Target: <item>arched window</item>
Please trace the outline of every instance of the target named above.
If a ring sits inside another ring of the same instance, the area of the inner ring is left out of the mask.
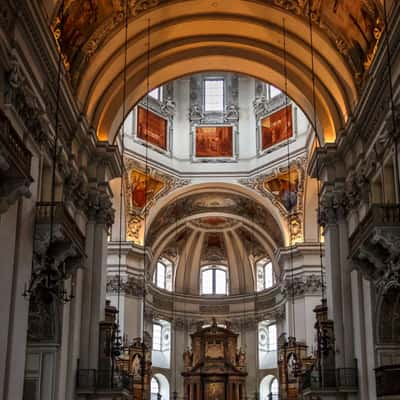
[[[153,335],[152,340],[153,344],[152,351],[152,363],[154,367],[165,368],[170,368],[171,350],[171,323],[168,321],[159,319],[153,322]]]
[[[152,376],[151,383],[151,399],[153,400],[157,400],[160,393],[160,384],[157,378],[153,377]]]
[[[200,290],[201,295],[228,295],[228,275],[226,267],[220,266],[206,266],[201,269]]]
[[[159,324],[154,323],[153,326],[153,350],[160,351],[162,350],[162,326]]]
[[[257,291],[260,291],[273,287],[275,283],[272,263],[269,259],[264,259],[257,262]]]
[[[278,400],[279,398],[279,386],[277,378],[273,375],[267,375],[261,380],[260,385],[260,400]]]
[[[159,288],[167,290],[172,292],[172,288],[173,270],[172,263],[168,260],[164,259],[160,259],[157,263],[154,274],[153,279],[153,283]]]
[[[276,398],[277,400],[279,393],[279,386],[277,378],[274,378],[271,383],[270,388],[270,394],[271,400]]]
[[[262,369],[272,368],[276,368],[277,364],[277,331],[276,324],[269,321],[263,321],[259,323],[258,332],[258,340],[259,362],[259,368]]]
[[[160,399],[165,400],[169,400],[170,396],[170,387],[169,382],[165,375],[164,375],[160,373],[155,373],[151,380],[151,400],[158,400]]]

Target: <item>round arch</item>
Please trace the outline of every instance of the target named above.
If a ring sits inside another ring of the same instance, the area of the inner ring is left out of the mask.
[[[278,225],[285,245],[289,244],[289,235],[287,222],[280,214],[277,208],[274,206],[269,198],[260,195],[252,189],[238,184],[218,182],[209,182],[205,183],[201,183],[184,186],[173,191],[160,199],[150,210],[147,220],[147,225],[149,228],[157,218],[162,209],[175,202],[179,199],[187,196],[209,192],[233,194],[240,194],[248,198],[266,208]],[[147,228],[146,233],[150,232]]]
[[[269,400],[269,396],[276,387],[277,379],[277,377],[273,375],[269,374],[262,378],[259,388],[260,394],[260,399],[265,400]],[[271,386],[275,385],[274,386],[274,387]]]
[[[152,379],[156,379],[157,382],[159,386],[159,391],[162,400],[169,400],[170,398],[170,387],[169,382],[166,376],[160,373],[155,373],[152,378]]]
[[[303,110],[308,117],[313,121],[311,62],[309,43],[309,30],[307,18],[303,18],[265,3],[234,0],[220,0],[211,4],[204,0],[190,0],[183,2],[165,3],[135,17],[135,22],[129,24],[128,34],[127,97],[126,109],[133,107],[147,92],[147,75],[152,88],[191,73],[227,69],[232,72],[247,74],[271,83],[281,89],[285,89],[283,39],[282,25],[284,18],[287,31],[287,93]],[[100,140],[113,140],[122,121],[122,104],[124,53],[124,32],[121,27],[107,37],[107,41],[76,70],[77,80],[77,95],[89,120],[96,129]],[[334,44],[321,29],[315,28],[314,38],[315,54],[316,97],[319,133],[324,141],[333,141],[346,122],[358,97],[354,76],[346,60],[338,51]],[[149,42],[147,36],[149,20],[151,28]],[[148,60],[151,69],[148,75]]]

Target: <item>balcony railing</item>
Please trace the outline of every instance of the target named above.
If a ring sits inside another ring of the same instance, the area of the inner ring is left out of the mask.
[[[51,218],[52,213],[53,215],[53,223],[56,225],[62,225],[63,229],[67,238],[73,242],[77,247],[82,255],[84,251],[85,238],[79,229],[75,221],[71,216],[63,202],[38,202],[36,205],[36,224],[41,225],[46,224],[50,224]]]
[[[130,376],[121,372],[113,372],[110,370],[82,369],[77,370],[76,383],[76,390],[81,393],[94,392],[101,392],[114,391],[118,392],[124,390],[131,391],[132,385],[132,380]]]
[[[307,389],[316,390],[333,389],[346,390],[355,390],[358,386],[358,382],[357,369],[353,368],[341,368],[339,369],[326,369],[320,372],[316,371],[307,371],[303,376],[302,386],[303,390]]]
[[[376,379],[376,389],[378,398],[385,396],[391,396],[400,395],[400,365],[393,365],[389,366],[383,366],[375,369]]]
[[[352,250],[358,249],[363,242],[370,234],[372,228],[377,227],[399,226],[400,222],[400,204],[373,204],[366,215],[357,228],[353,233],[350,238],[350,246]]]
[[[30,177],[31,161],[32,155],[23,142],[16,131],[14,129],[2,110],[0,110],[0,141],[1,147],[5,149],[15,167],[16,168],[10,169],[10,173],[18,172],[22,176],[27,178]]]

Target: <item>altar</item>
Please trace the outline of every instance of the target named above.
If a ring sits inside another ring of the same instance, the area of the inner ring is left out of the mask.
[[[185,400],[241,400],[245,398],[246,394],[246,390],[245,386],[247,374],[246,369],[246,356],[242,349],[238,350],[238,335],[228,328],[218,325],[215,320],[211,325],[200,327],[196,332],[191,335],[192,343],[192,349],[186,349],[183,355],[185,369],[182,373],[184,378]]]

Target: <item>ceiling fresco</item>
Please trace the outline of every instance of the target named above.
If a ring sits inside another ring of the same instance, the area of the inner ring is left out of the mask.
[[[368,69],[373,58],[383,29],[381,4],[378,0],[246,0],[280,8],[307,20],[311,9],[312,21],[329,37],[336,48],[347,60],[356,75]],[[96,53],[109,38],[123,26],[124,18],[124,0],[68,0],[65,5],[63,19],[55,18],[52,23],[52,29],[64,56],[66,68],[74,72],[75,77],[72,81],[78,82],[79,71],[83,71],[91,56]],[[128,6],[130,18],[134,18],[146,10],[171,2],[173,0],[129,0]]]
[[[235,215],[241,218],[245,218],[257,225],[273,239],[277,246],[281,246],[284,244],[281,229],[277,222],[267,209],[253,200],[239,194],[223,193],[211,193],[195,194],[182,198],[167,206],[156,216],[147,233],[147,242],[149,247],[159,235],[169,227],[173,225],[187,217],[199,215],[204,224],[204,218],[202,214],[206,213],[227,214]],[[218,219],[211,221],[214,223],[219,222],[219,215]],[[210,219],[207,223],[210,224]]]
[[[207,263],[217,263],[219,262],[224,263],[228,263],[228,258],[224,236],[222,233],[208,233],[205,238],[203,242],[201,261]]]

